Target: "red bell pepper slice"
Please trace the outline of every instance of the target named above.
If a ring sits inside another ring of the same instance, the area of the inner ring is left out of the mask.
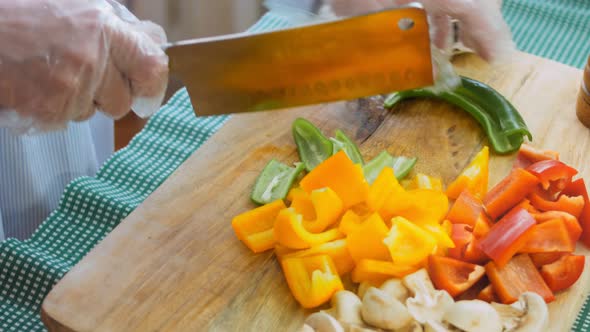
[[[570,183],[563,192],[564,195],[575,196],[582,196],[584,200],[584,207],[581,214],[578,218],[579,223],[582,229],[582,233],[580,239],[584,244],[588,248],[590,248],[590,202],[585,184],[584,179],[581,178]]]
[[[529,200],[527,199],[523,199],[520,203],[515,206],[515,208],[518,207],[520,207],[526,210],[530,213],[532,214],[536,213],[540,213],[540,211],[533,206],[531,204]]]
[[[536,293],[543,297],[546,303],[552,302],[555,298],[553,293],[546,283],[528,255],[526,254],[521,254],[513,257],[503,268],[498,267],[496,263],[491,260],[485,267],[487,276],[491,283],[496,294],[502,303],[507,304],[511,304],[518,300],[519,296],[523,293],[528,291]]]
[[[526,170],[537,176],[541,182],[543,189],[548,190],[552,182],[563,180],[566,184],[570,182],[573,177],[578,173],[578,171],[562,162],[557,160],[544,160],[535,163],[531,165]],[[565,189],[564,185],[561,189]]]
[[[486,195],[483,201],[487,212],[490,217],[495,220],[523,200],[526,196],[532,192],[539,183],[539,180],[536,176],[525,170],[520,168],[517,168],[512,170],[510,174],[490,190]]]
[[[463,260],[470,263],[477,264],[484,264],[490,260],[486,253],[481,250],[478,244],[479,240],[476,238],[470,242],[466,247],[463,256]]]
[[[447,291],[451,296],[456,297],[464,292],[481,279],[485,274],[485,270],[483,266],[481,266],[464,262],[451,258],[440,256],[435,256],[431,255],[428,259],[427,268],[430,277],[436,288]]]
[[[480,215],[484,212],[483,208],[483,204],[481,200],[476,197],[468,191],[464,190],[459,196],[452,206],[446,218],[449,221],[454,224],[466,224],[474,227],[476,221]]]
[[[481,290],[477,296],[477,299],[484,301],[489,303],[494,302],[498,303],[500,301],[493,288],[492,284],[490,284]]]
[[[560,211],[546,211],[548,212],[536,213],[531,213],[535,219],[539,224],[548,221],[556,219],[560,219],[564,221],[572,242],[575,244],[579,239],[582,233],[582,228],[579,223],[577,218],[566,212]]]
[[[579,218],[583,210],[585,205],[583,196],[568,196],[563,194],[555,201],[547,200],[540,196],[536,193],[531,193],[529,196],[529,200],[534,207],[541,211],[561,211],[566,212],[572,215],[577,218]]]
[[[584,270],[585,260],[585,256],[573,255],[567,255],[562,257],[558,260],[541,268],[541,274],[544,280],[551,290],[554,292],[560,291],[568,288],[574,284],[579,278]]]
[[[538,268],[540,268],[545,265],[550,264],[560,259],[561,257],[569,255],[571,253],[563,252],[547,252],[545,253],[535,253],[529,254],[530,257],[533,262],[534,265]]]
[[[559,160],[559,154],[557,151],[549,150],[541,150],[533,147],[525,143],[521,145],[515,161],[514,167],[526,168],[532,164],[540,161],[547,160]]]
[[[453,224],[452,226],[451,237],[456,247],[447,249],[447,255],[452,258],[466,262],[477,264],[481,264],[487,262],[490,258],[477,246],[478,240],[470,226],[465,224]]]
[[[575,243],[572,242],[565,223],[562,219],[555,219],[533,226],[526,236],[527,238],[523,246],[517,252],[524,253],[555,252],[573,252],[575,248]]]
[[[517,208],[512,210],[493,226],[488,233],[479,241],[478,245],[481,250],[496,263],[499,268],[503,267],[522,246],[527,239],[527,231],[537,224],[529,212],[521,208]]]

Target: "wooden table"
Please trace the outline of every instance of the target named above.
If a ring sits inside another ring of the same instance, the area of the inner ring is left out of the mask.
[[[51,331],[291,331],[298,330],[309,311],[302,310],[291,296],[278,264],[272,253],[254,255],[237,240],[230,225],[231,217],[253,207],[248,195],[254,180],[270,157],[289,163],[298,159],[290,129],[292,121],[299,116],[306,117],[330,134],[337,128],[341,128],[359,143],[367,161],[385,148],[391,153],[419,157],[416,170],[441,177],[446,184],[453,180],[486,141],[477,123],[462,111],[440,102],[430,101],[407,101],[392,112],[383,109],[379,97],[292,110],[236,115],[189,159],[157,190],[57,284],[43,303],[43,319]],[[590,132],[578,122],[575,113],[575,101],[582,75],[580,70],[529,55],[519,54],[510,65],[492,68],[474,56],[461,56],[455,63],[460,73],[488,83],[506,96],[520,109],[534,136],[534,145],[560,151],[562,160],[575,166],[586,179],[590,179]],[[590,288],[590,269],[586,269],[580,281],[550,305],[551,331],[564,331],[569,329]],[[492,156],[490,168],[490,187],[508,173],[514,156]]]

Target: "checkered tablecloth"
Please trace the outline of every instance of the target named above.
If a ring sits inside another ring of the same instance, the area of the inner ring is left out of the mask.
[[[156,114],[126,148],[114,154],[103,166],[95,177],[83,177],[72,182],[66,189],[58,207],[43,223],[30,239],[23,241],[9,239],[0,244],[0,331],[45,331],[39,316],[40,305],[52,286],[152,192],[218,129],[223,125],[228,117],[214,117],[196,118],[191,107],[186,91],[181,90]],[[504,0],[503,11],[508,22],[512,28],[517,44],[521,50],[581,68],[590,54],[590,0]],[[270,30],[287,26],[291,23],[283,17],[267,13],[250,31]],[[573,327],[573,331],[590,331],[590,305],[587,300]]]

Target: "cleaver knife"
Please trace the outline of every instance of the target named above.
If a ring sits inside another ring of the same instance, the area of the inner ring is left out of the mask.
[[[170,74],[180,79],[186,87],[196,115],[203,116],[282,109],[299,106],[352,99],[434,85],[427,13],[418,3],[405,6],[387,9],[362,15],[264,33],[244,33],[176,42],[163,47],[169,58]]]

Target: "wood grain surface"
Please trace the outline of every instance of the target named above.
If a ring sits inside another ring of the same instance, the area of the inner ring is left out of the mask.
[[[158,189],[58,283],[44,301],[42,316],[50,331],[296,331],[309,312],[301,309],[291,295],[275,257],[270,253],[254,255],[236,238],[230,224],[232,217],[254,207],[248,198],[253,182],[268,160],[272,158],[289,163],[298,159],[290,128],[293,120],[303,115],[329,134],[339,127],[357,141],[366,161],[385,149],[395,155],[418,156],[417,171],[442,177],[446,185],[454,179],[486,141],[478,124],[461,110],[437,101],[405,101],[391,112],[382,108],[382,98],[374,98],[290,110],[236,115],[217,133],[197,151]],[[580,70],[529,55],[521,53],[510,65],[491,67],[472,55],[461,56],[454,62],[461,74],[489,83],[512,101],[522,113],[534,136],[533,145],[560,151],[562,160],[577,167],[585,178],[590,179],[590,132],[576,118],[575,105],[582,75]],[[590,288],[590,269],[586,269],[581,279],[568,291],[560,293],[550,307],[551,331],[568,331]],[[490,170],[490,187],[506,175],[515,156],[492,156]],[[580,253],[588,254],[587,250],[579,248]]]

